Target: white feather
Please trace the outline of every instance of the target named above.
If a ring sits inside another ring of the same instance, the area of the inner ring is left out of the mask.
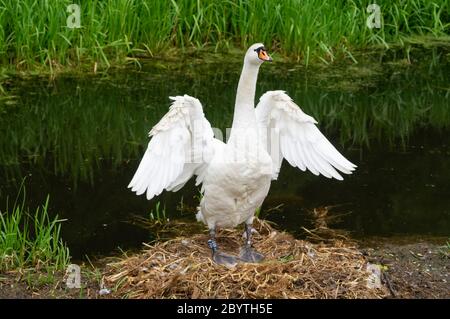
[[[211,126],[204,116],[201,104],[198,99],[185,95],[183,96],[169,97],[173,101],[168,111],[160,121],[153,127],[149,134],[151,137],[148,147],[139,165],[139,166],[128,187],[138,195],[145,193],[148,200],[159,194],[165,189],[176,190],[182,187],[194,174],[196,170],[208,164],[204,161],[200,161],[196,163],[189,163],[188,154],[192,154],[194,147],[205,153],[215,153],[211,141],[213,137]]]
[[[292,166],[297,167],[304,171],[306,169],[317,175],[321,174],[327,177],[342,180],[343,178],[336,170],[349,175],[357,167],[341,155],[325,137],[316,126],[316,120],[302,111],[284,91],[270,91],[261,96],[259,103],[256,108],[256,115],[258,124],[260,129],[277,128],[280,132],[280,136],[279,149],[282,155]],[[276,179],[281,165],[280,160],[273,172],[273,178]],[[271,145],[271,133],[267,134],[267,145]],[[269,150],[273,152],[277,150]]]

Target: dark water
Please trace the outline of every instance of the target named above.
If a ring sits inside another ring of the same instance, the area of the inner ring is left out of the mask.
[[[77,76],[60,76],[53,80],[40,77],[13,80],[5,86],[13,97],[0,101],[0,207],[5,207],[7,197],[15,198],[21,181],[25,176],[26,202],[31,208],[40,205],[49,193],[51,212],[69,220],[63,224],[63,236],[75,257],[95,253],[107,253],[119,246],[123,248],[138,247],[141,242],[155,238],[153,234],[129,222],[133,215],[147,216],[159,200],[170,218],[194,219],[192,213],[180,213],[176,208],[182,199],[185,207],[196,207],[198,191],[191,183],[177,193],[165,193],[149,202],[143,197],[137,197],[126,188],[146,147],[148,131],[168,109],[168,96],[186,93],[198,97],[203,103],[207,117],[213,126],[224,129],[231,124],[235,91],[240,70],[240,64],[223,65],[189,62],[181,66],[162,61],[147,65],[140,72],[130,69],[112,72],[107,75]],[[319,206],[332,206],[331,214],[344,214],[333,226],[351,231],[355,237],[402,235],[450,236],[450,67],[447,59],[438,64],[347,66],[305,69],[280,63],[262,67],[258,84],[258,94],[269,89],[284,89],[309,113],[319,121],[319,127],[345,156],[358,165],[357,171],[342,182],[301,172],[284,163],[278,181],[274,182],[263,207],[263,217],[275,221],[283,228],[301,236],[301,227],[312,227],[309,211]],[[270,209],[280,205],[278,210],[267,213]]]

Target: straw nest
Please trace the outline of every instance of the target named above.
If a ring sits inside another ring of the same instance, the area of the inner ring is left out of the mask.
[[[266,256],[265,262],[258,264],[248,264],[242,263],[231,269],[212,263],[211,254],[206,244],[208,238],[207,234],[200,234],[189,237],[174,239],[148,246],[139,254],[124,258],[116,262],[108,264],[104,278],[105,285],[113,290],[112,297],[145,298],[379,298],[387,295],[383,289],[369,289],[367,283],[369,274],[366,270],[366,259],[353,244],[339,240],[326,244],[314,244],[294,239],[291,235],[277,231],[266,222],[257,220],[254,225],[258,233],[254,235],[254,247]],[[229,253],[238,253],[240,246],[243,242],[241,230],[223,230],[218,233],[218,243],[223,250]]]

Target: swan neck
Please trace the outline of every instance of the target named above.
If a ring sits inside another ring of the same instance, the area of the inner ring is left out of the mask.
[[[254,104],[256,87],[257,78],[259,69],[259,65],[256,65],[244,62],[244,64],[239,81],[237,90],[234,115],[232,128],[239,127],[243,127],[256,126],[256,121]]]

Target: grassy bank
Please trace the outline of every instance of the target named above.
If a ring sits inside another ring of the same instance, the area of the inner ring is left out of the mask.
[[[57,217],[53,218],[49,217],[48,207],[49,201],[48,196],[42,207],[38,207],[33,213],[25,206],[25,197],[24,195],[22,203],[16,203],[10,208],[0,212],[0,272],[28,268],[39,269],[50,273],[57,270],[64,270],[69,263],[70,258],[68,249],[62,241],[60,236],[61,222]]]
[[[283,54],[303,61],[307,64],[314,59],[329,61],[344,57],[353,59],[352,50],[379,45],[387,47],[393,43],[402,45],[408,39],[426,36],[446,39],[450,31],[450,3],[443,0],[410,0],[398,1],[378,0],[381,10],[381,28],[368,28],[365,23],[370,14],[366,10],[368,4],[375,1],[355,0],[351,1],[291,0],[274,1],[240,0],[231,1],[215,0],[208,1],[122,0],[84,1],[60,0],[44,1],[32,0],[0,0],[0,64],[13,65],[20,69],[27,69],[45,65],[52,70],[62,65],[78,65],[84,62],[98,62],[99,67],[107,67],[115,63],[124,62],[126,57],[131,58],[143,55],[163,54],[172,48],[212,47],[218,50],[234,47],[244,48],[251,43],[260,41]],[[67,5],[80,2],[80,28],[71,29],[67,27]]]
[[[68,288],[63,273],[57,273],[52,277],[36,272],[23,277],[13,273],[0,274],[0,298],[73,298],[77,299],[112,298],[215,298],[219,297],[250,298],[397,298],[446,298],[448,294],[447,280],[448,256],[441,255],[439,242],[421,241],[417,243],[395,241],[391,239],[374,238],[363,246],[347,239],[337,238],[335,230],[330,232],[326,240],[312,238],[308,241],[298,240],[265,222],[257,220],[256,225],[259,232],[255,236],[255,246],[266,255],[266,261],[259,264],[240,264],[231,270],[211,262],[210,252],[205,243],[208,237],[199,231],[196,235],[183,235],[171,240],[144,245],[141,250],[104,258],[80,264],[80,288]],[[222,232],[222,248],[230,253],[236,253],[242,244],[241,229]],[[379,287],[368,285],[368,280],[375,277],[365,270],[369,264],[381,267],[381,282]],[[316,229],[314,235],[325,235]]]

